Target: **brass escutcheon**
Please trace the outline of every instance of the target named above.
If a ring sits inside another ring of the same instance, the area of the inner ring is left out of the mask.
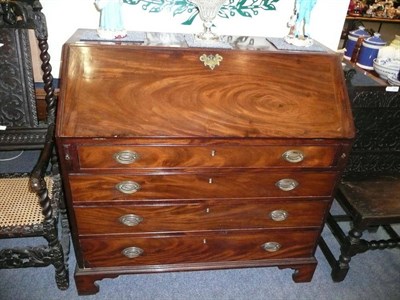
[[[215,56],[211,54],[209,55],[204,54],[199,57],[200,61],[204,63],[204,66],[208,66],[211,70],[214,70],[215,67],[220,65],[220,63],[223,59],[223,57],[218,54],[215,55]]]

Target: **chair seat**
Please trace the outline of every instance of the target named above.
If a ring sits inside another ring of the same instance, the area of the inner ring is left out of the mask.
[[[21,176],[23,177],[0,178],[0,193],[2,196],[0,202],[0,226],[1,230],[11,226],[16,227],[33,226],[43,224],[44,218],[37,194],[31,191],[29,187],[29,176]],[[47,176],[45,180],[48,186],[50,198],[52,194],[53,184],[54,183],[51,177]],[[20,201],[24,198],[24,202]]]
[[[363,180],[347,180],[342,182],[339,187],[339,192],[342,193],[348,205],[349,211],[353,216],[356,216],[365,223],[372,223],[379,221],[379,224],[387,224],[400,222],[400,176],[380,176],[382,177],[371,178]]]

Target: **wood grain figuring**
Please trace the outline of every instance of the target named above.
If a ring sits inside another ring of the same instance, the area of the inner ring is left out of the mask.
[[[246,53],[217,50],[224,59],[222,65],[214,70],[206,69],[198,59],[205,50],[183,50],[131,47],[92,47],[70,46],[67,50],[70,63],[64,70],[64,80],[75,84],[64,86],[61,99],[69,98],[68,102],[61,101],[63,109],[72,113],[62,116],[59,136],[88,137],[92,136],[115,137],[279,137],[331,138],[352,136],[352,126],[347,120],[348,107],[344,101],[344,92],[335,88],[336,76],[343,76],[339,73],[336,56],[309,56],[292,54],[288,60],[287,55],[272,53],[267,56],[262,53],[252,52]]]
[[[214,230],[231,229],[239,228],[243,229],[250,228],[256,229],[263,228],[313,227],[317,228],[322,224],[324,212],[328,205],[328,201],[315,201],[311,202],[306,200],[286,201],[249,201],[229,199],[225,201],[199,201],[192,203],[177,203],[119,206],[107,206],[75,207],[75,214],[80,235],[90,235],[124,233],[134,234],[171,232],[178,231]],[[120,217],[133,214],[143,219],[137,226],[127,226],[121,223]],[[269,214],[276,210],[284,210],[287,214],[287,220],[274,221]],[[102,220],[101,224],[97,220]]]
[[[239,198],[262,197],[278,197],[331,196],[336,178],[336,173],[315,173],[277,172],[271,173],[247,172],[245,173],[219,174],[212,173],[202,174],[152,175],[111,176],[100,175],[80,176],[70,175],[69,179],[74,203],[85,202],[101,202],[115,200],[123,201],[149,199],[193,199],[216,198]],[[116,189],[117,183],[131,181],[138,183],[142,187],[135,194],[124,194]],[[300,185],[291,191],[282,191],[275,185],[278,181],[286,178],[294,178]]]
[[[79,295],[99,292],[95,281],[124,274],[269,266],[294,269],[293,280],[297,282],[310,281],[316,268],[315,249],[341,173],[346,163],[354,133],[354,128],[339,55],[329,52],[282,52],[266,48],[248,49],[238,47],[239,39],[232,38],[232,49],[189,48],[183,40],[178,47],[162,44],[155,33],[147,35],[143,44],[109,44],[79,41],[80,31],[64,45],[61,87],[59,97],[56,137],[70,218],[77,261],[75,280]],[[212,70],[198,59],[202,54],[223,56],[223,61]],[[271,241],[280,245],[274,252],[266,251],[263,246]],[[285,190],[285,186],[277,183],[283,180],[296,183],[293,189]],[[129,247],[136,247],[132,253],[140,256],[129,258],[122,253]],[[290,150],[298,151],[291,154],[292,162],[285,159],[284,153]],[[121,183],[126,191],[117,189]]]
[[[139,145],[135,146],[128,145],[112,146],[94,146],[85,145],[78,148],[78,154],[81,169],[106,169],[111,168],[126,169],[149,168],[174,168],[191,167],[189,168],[222,167],[261,168],[266,166],[277,167],[295,168],[316,167],[328,167],[333,165],[337,147],[333,146],[272,146],[249,146],[245,147],[239,146],[215,146],[211,147],[179,146],[143,146]],[[120,164],[112,157],[117,153],[122,151],[130,151],[138,154],[138,159],[130,164]],[[283,153],[290,150],[296,150],[304,153],[304,160],[299,162],[294,163],[286,161],[283,157]]]
[[[128,266],[200,262],[251,260],[276,259],[283,258],[298,258],[310,256],[313,250],[314,243],[319,231],[271,231],[247,232],[240,233],[228,231],[212,233],[200,233],[196,235],[168,236],[155,235],[142,238],[104,238],[80,239],[87,266],[92,267]],[[133,246],[138,247],[144,250],[143,255],[135,258],[127,258],[121,253],[124,249]],[[277,252],[267,252],[261,247],[264,243],[272,241],[277,242],[282,246]]]

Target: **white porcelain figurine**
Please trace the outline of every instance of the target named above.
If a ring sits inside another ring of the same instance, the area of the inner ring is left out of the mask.
[[[285,37],[285,41],[291,44],[298,46],[310,46],[314,43],[310,37],[309,28],[311,13],[317,1],[318,0],[295,0],[295,13],[296,21],[295,19],[294,27],[287,37]]]
[[[123,0],[95,0],[95,4],[96,8],[100,11],[100,18],[99,27],[97,31],[99,36],[104,39],[118,39],[126,37],[127,31],[125,30],[122,15],[122,8]]]

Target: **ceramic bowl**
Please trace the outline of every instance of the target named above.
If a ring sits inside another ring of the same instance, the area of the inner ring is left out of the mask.
[[[400,69],[400,60],[388,58],[378,58],[374,59],[373,64],[374,69],[382,79],[387,80],[387,79],[389,75],[397,75]]]
[[[395,86],[400,86],[400,82],[396,77],[396,75],[391,74],[387,76],[389,77],[388,78],[387,80],[390,85]]]

